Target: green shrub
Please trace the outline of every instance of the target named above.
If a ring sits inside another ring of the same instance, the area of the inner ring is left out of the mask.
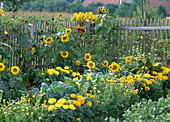
[[[125,122],[134,121],[165,121],[163,122],[168,121],[170,121],[170,117],[169,119],[170,113],[169,115],[170,109],[169,110],[170,100],[170,93],[166,99],[162,97],[163,98],[161,98],[157,101],[152,101],[151,99],[147,101],[148,100],[143,99],[140,103],[135,103],[137,104],[130,106],[132,107],[128,109],[123,116],[125,117]]]

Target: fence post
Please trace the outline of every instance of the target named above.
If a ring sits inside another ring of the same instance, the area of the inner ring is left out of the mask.
[[[33,24],[28,23],[30,24],[28,24],[28,29],[29,31],[27,36],[28,38],[28,42],[29,42],[27,46],[27,49],[26,54],[31,55],[32,55],[32,42],[33,38],[34,28]],[[32,62],[30,61],[31,62],[27,62],[26,65],[26,69],[29,69],[31,66]]]
[[[86,31],[89,32],[90,30],[90,20],[86,20],[85,27],[86,25]],[[86,42],[85,40],[85,53],[87,50],[87,42],[88,40],[89,43],[90,41],[90,36],[88,36]]]
[[[34,30],[33,27],[34,27],[33,24],[28,23],[30,24],[28,24],[29,34],[28,32],[29,43],[27,47],[28,50],[29,48],[28,52],[26,53],[31,54],[32,54],[32,50],[29,50],[32,49],[32,45],[33,35],[34,32],[32,31]]]

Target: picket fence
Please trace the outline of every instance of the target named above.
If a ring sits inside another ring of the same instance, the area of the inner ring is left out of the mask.
[[[156,59],[159,60],[165,60],[169,62],[170,58],[170,52],[165,46],[164,50],[158,51],[153,50],[158,46],[157,41],[162,40],[166,40],[169,44],[170,42],[170,24],[168,19],[149,19],[145,19],[141,20],[133,19],[121,20],[119,19],[115,21],[114,25],[118,26],[120,28],[118,29],[112,27],[114,30],[114,34],[118,34],[117,43],[114,41],[112,41],[105,45],[105,56],[111,56],[113,60],[117,60],[120,57],[128,56],[136,54],[136,52],[140,52],[142,54],[147,54],[152,52],[152,54],[157,54]],[[6,26],[5,28],[4,26],[0,28],[0,42],[4,42],[9,44],[14,50],[15,48],[11,43],[11,42],[15,44],[24,44],[24,37],[29,36],[28,31],[24,23],[20,25],[16,25],[11,27]],[[27,47],[32,48],[32,40],[34,40],[38,43],[42,42],[41,37],[43,35],[49,36],[52,32],[53,31],[47,31],[46,29],[45,23],[41,23],[37,24],[34,24],[29,27],[28,28],[30,32],[31,40],[30,38],[30,43]],[[13,57],[9,63],[10,66],[17,65],[21,63],[20,60],[23,56],[22,54],[18,54],[14,51],[13,53],[10,49],[11,48],[6,48],[6,51],[10,52],[9,55]],[[69,22],[65,22],[67,23],[63,23],[64,27],[67,28],[72,28],[74,32],[75,31],[74,26],[78,23]],[[87,32],[88,31],[89,31],[94,34],[95,34],[93,25],[90,25],[90,23],[86,23]],[[144,31],[145,33],[144,37],[145,36],[149,36],[149,40],[146,38],[139,42],[139,38],[137,37],[141,37],[141,33]],[[83,42],[83,48],[88,48],[87,42]],[[43,64],[37,64],[37,62],[32,62],[32,65],[36,66],[41,65],[45,65]],[[52,29],[52,26],[49,22],[48,27],[48,29]],[[8,31],[8,36],[4,35],[4,31]],[[0,60],[3,60],[3,55],[2,57],[1,55]],[[150,39],[154,39],[156,40],[154,41],[150,41]],[[22,51],[26,51],[26,49],[22,49]],[[27,51],[27,53],[31,53],[31,51]],[[163,48],[163,45],[159,45],[162,46]],[[115,39],[110,39],[113,40]]]

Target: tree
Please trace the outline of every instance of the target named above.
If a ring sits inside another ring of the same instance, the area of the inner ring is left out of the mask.
[[[13,19],[15,15],[14,14],[14,13],[21,8],[24,3],[29,2],[34,0],[1,0],[2,3],[3,1],[3,9],[4,7],[6,11],[12,11],[13,13]]]
[[[165,18],[167,16],[167,12],[165,6],[164,6],[161,4],[160,3],[157,7],[157,12],[156,10],[157,15],[161,18]]]
[[[107,4],[106,6],[106,10],[107,8],[109,11],[109,13],[115,13],[115,12],[118,7],[118,5],[114,4]]]

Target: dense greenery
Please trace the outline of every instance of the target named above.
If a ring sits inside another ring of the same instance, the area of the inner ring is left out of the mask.
[[[99,2],[95,3],[94,2],[90,3],[86,6],[83,6],[82,1],[83,0],[47,0],[37,0],[39,1],[34,1],[29,3],[25,3],[22,9],[24,11],[40,11],[59,12],[66,12],[70,13],[79,12],[89,12],[91,11],[95,13],[96,14],[98,13],[97,8],[100,6],[104,6],[108,9],[110,13],[115,13],[117,16],[122,17],[132,17],[141,18],[141,4],[139,0],[132,0],[132,2],[127,2],[123,3],[120,5],[110,4],[104,5],[104,4]],[[148,6],[146,0],[143,1],[144,11],[147,11],[149,14],[149,18],[155,18],[153,17],[159,18],[157,17],[162,18],[166,17],[166,10],[164,6],[163,5],[159,5],[156,12],[152,7],[150,7]],[[57,6],[59,7],[56,7]]]

